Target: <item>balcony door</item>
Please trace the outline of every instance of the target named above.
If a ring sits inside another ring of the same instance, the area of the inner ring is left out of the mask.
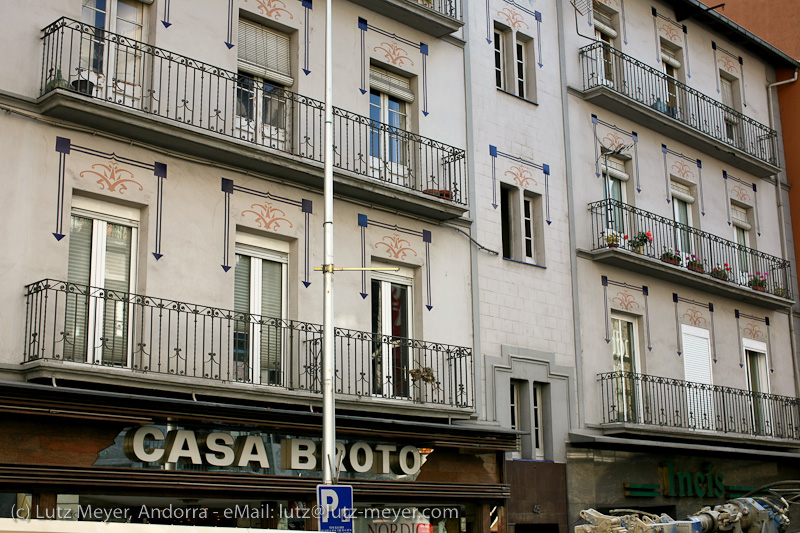
[[[618,37],[618,33],[614,26],[613,19],[611,14],[603,11],[601,7],[595,1],[593,12],[593,23],[596,40],[601,43],[601,47],[598,52],[596,74],[600,85],[614,86],[615,73],[614,72],[614,58],[613,54],[615,49],[614,42]]]
[[[410,88],[410,80],[373,66],[370,70],[370,89],[369,138],[370,172],[373,177],[405,187],[414,187],[411,165],[411,147],[408,137],[407,109],[414,96]]]
[[[636,377],[638,373],[638,349],[636,320],[631,318],[612,317],[612,343],[614,371],[616,376],[614,385],[617,422],[640,422],[641,400],[639,386]]]
[[[410,368],[410,340],[412,336],[412,280],[401,276],[373,273],[371,284],[372,308],[372,325],[373,341],[371,358],[372,368],[372,394],[378,396],[404,398],[410,398],[409,372]]]
[[[683,261],[694,253],[694,249],[692,240],[693,234],[691,230],[692,222],[692,209],[691,207],[695,200],[689,187],[681,183],[671,181],[670,185],[671,193],[671,200],[673,211],[673,219],[676,223],[674,231],[674,242],[675,248],[680,254]],[[698,258],[702,261],[703,258]]]
[[[767,436],[773,435],[770,404],[766,396],[769,392],[769,374],[767,366],[766,343],[743,339],[747,371],[748,388],[752,395],[751,418],[753,429],[753,434]]]
[[[237,244],[234,280],[234,320],[233,375],[235,380],[270,385],[282,385],[284,365],[282,350],[284,333],[285,304],[286,272],[286,255],[274,251]]]
[[[681,329],[682,334],[683,356],[686,386],[686,412],[682,414],[683,426],[695,429],[714,430],[717,425],[715,412],[709,331],[704,329],[682,324]]]
[[[291,75],[290,48],[290,39],[289,35],[244,19],[239,19],[238,64],[239,72],[236,89],[236,105],[235,136],[254,143],[284,151],[290,151],[293,102],[290,92],[285,89],[292,86],[294,81]]]
[[[142,50],[138,43],[143,41],[145,29],[144,7],[142,3],[136,0],[83,0],[81,19],[84,24],[95,29],[81,33],[80,52],[80,62],[77,79],[72,81],[73,88],[88,95],[111,99],[129,106],[135,106],[141,101],[144,70]],[[120,38],[108,35],[108,33],[118,34]]]
[[[606,215],[607,221],[607,228],[610,232],[618,234],[620,238],[626,233],[625,206],[627,202],[627,183],[629,176],[626,171],[625,165],[625,161],[617,157],[611,156],[604,156],[601,161],[604,180],[604,194],[606,199],[610,200]]]
[[[74,208],[70,221],[69,250],[67,281],[71,284],[66,303],[64,335],[64,359],[101,365],[126,367],[131,365],[131,317],[133,309],[130,296],[135,286],[135,263],[137,239],[137,221],[107,214]],[[82,202],[76,197],[75,203]]]

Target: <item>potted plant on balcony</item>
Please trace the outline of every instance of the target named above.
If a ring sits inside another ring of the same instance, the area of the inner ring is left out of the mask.
[[[776,286],[773,290],[773,294],[776,296],[783,298],[788,298],[788,292],[786,288],[778,286]]]
[[[661,256],[661,261],[671,264],[676,266],[681,264],[681,256],[679,250],[665,250]]]
[[[686,267],[690,270],[700,273],[704,273],[704,267],[702,262],[696,255],[692,254],[692,255],[686,257]]]
[[[409,373],[414,381],[420,380],[433,386],[434,390],[438,390],[438,386],[436,382],[436,377],[431,367],[422,367],[420,368],[415,368],[410,370]]]
[[[652,232],[649,230],[645,232],[641,231],[633,237],[628,241],[630,246],[636,253],[643,254],[645,246],[654,241],[653,240]]]
[[[726,263],[722,266],[718,265],[712,268],[711,276],[717,279],[725,281],[729,280],[731,273],[731,269],[728,263]]]
[[[57,69],[55,75],[48,78],[48,80],[45,86],[45,92],[51,91],[57,88],[69,88],[69,83],[62,75],[61,69]]]
[[[620,237],[618,233],[612,232],[603,232],[603,239],[606,244],[607,248],[618,248],[620,241]],[[626,234],[622,239],[627,239],[628,237]]]
[[[755,275],[751,274],[748,276],[749,278],[747,283],[749,287],[756,291],[765,292],[768,273],[755,272],[757,273]]]

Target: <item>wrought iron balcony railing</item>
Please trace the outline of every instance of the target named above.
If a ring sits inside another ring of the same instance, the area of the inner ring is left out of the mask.
[[[221,385],[236,382],[293,391],[321,393],[321,325],[269,317],[53,280],[46,279],[27,286],[24,361],[59,360],[89,369],[103,366],[140,374],[167,375],[176,379],[193,378]],[[336,392],[343,397],[390,398],[412,403],[455,408],[473,408],[472,349],[335,327]]]
[[[602,398],[603,423],[626,423],[691,430],[703,430],[743,435],[770,437],[776,439],[800,440],[800,399],[721,386],[679,380],[629,372],[617,371],[599,374]]]
[[[419,4],[440,14],[458,21],[463,21],[463,11],[462,0],[407,0]]]
[[[792,300],[790,262],[664,217],[615,200],[608,199],[589,204],[592,220],[593,250],[606,249],[623,249],[686,269],[698,275],[711,277],[722,282],[734,284]]]
[[[323,162],[324,103],[295,93],[270,82],[218,68],[196,60],[70,19],[61,18],[43,30],[43,66],[40,91],[42,95],[59,88],[83,94],[88,97],[174,121],[181,124],[227,136],[317,162]],[[407,189],[421,192],[467,206],[465,151],[384,123],[334,107],[334,167]]]
[[[776,131],[690,87],[672,77],[637,60],[606,44],[596,43],[580,49],[584,90],[603,87],[649,107],[718,141],[734,147],[766,163],[777,166],[777,135]]]

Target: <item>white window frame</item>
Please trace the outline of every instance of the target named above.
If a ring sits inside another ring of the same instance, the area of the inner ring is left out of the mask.
[[[611,50],[616,48],[614,42],[618,37],[618,33],[612,24],[607,24],[606,21],[598,20],[598,15],[602,18],[607,18],[610,23],[611,15],[600,10],[595,2],[593,13],[593,23],[595,39],[603,44],[600,58],[596,70],[598,78],[598,84],[612,86],[614,85],[615,75],[613,71],[614,60]]]
[[[532,382],[532,392],[531,396],[532,402],[531,409],[532,413],[531,428],[531,446],[535,460],[544,460],[544,421],[543,416],[544,412],[542,391],[544,384],[536,382]]]
[[[516,37],[515,42],[515,54],[514,82],[515,95],[525,99],[528,91],[528,82],[526,73],[527,63],[526,42]]]
[[[505,64],[506,58],[504,38],[504,32],[495,27],[493,36],[494,40],[494,46],[493,53],[495,69],[495,86],[501,90],[505,90],[505,70],[506,72]]]
[[[745,389],[753,393],[760,392],[760,393],[769,394],[771,390],[770,377],[768,367],[769,360],[766,343],[747,338],[742,338],[742,348],[746,371],[746,384]],[[759,379],[764,381],[766,391],[752,391],[752,379],[748,352],[754,352],[763,357],[763,366],[760,373]],[[765,427],[772,427],[772,420],[771,413],[767,405],[761,404],[753,397],[752,410],[751,416],[754,428],[757,431],[762,428],[756,428],[758,416],[755,411],[762,405],[763,408],[760,414],[764,417],[762,421]]]
[[[73,196],[71,215],[92,220],[93,227],[92,233],[89,286],[104,290],[105,280],[105,263],[107,228],[109,223],[131,227],[131,248],[130,252],[131,262],[129,272],[129,286],[126,292],[135,293],[137,273],[139,210],[80,196]],[[90,296],[86,338],[88,354],[86,360],[91,363],[103,365],[103,345],[96,336],[103,333],[104,310],[105,302],[103,298]],[[126,362],[124,367],[130,368],[132,363],[133,337],[133,304],[129,302],[128,307]]]
[[[630,341],[632,368],[633,375],[641,374],[640,368],[639,329],[639,321],[638,317],[616,313],[611,313],[612,335],[612,358],[613,356],[613,343],[617,341],[614,338],[614,321],[624,322],[630,324],[632,335]],[[638,381],[634,378],[632,381],[634,391],[629,391],[624,381],[627,378],[621,377],[622,385],[618,385],[618,390],[621,390],[623,402],[627,407],[627,396],[632,395],[635,397],[634,402],[635,407],[633,417],[638,420],[639,414],[643,407],[643,400],[640,387]],[[618,409],[618,418],[622,418],[626,422],[634,422],[637,420],[629,420],[630,414],[626,408],[623,412]],[[616,363],[612,360],[615,372],[626,372],[622,368],[616,369]]]
[[[735,81],[724,75],[722,70],[719,70],[720,96],[721,102],[725,105],[735,110],[738,110],[735,93]],[[739,125],[737,117],[729,113],[725,113],[723,118],[725,125],[724,135],[727,142],[735,144],[739,133],[738,128]],[[729,89],[729,93],[725,92]]]
[[[522,196],[522,219],[523,231],[522,235],[523,241],[523,257],[527,263],[536,264],[536,251],[535,224],[534,211],[535,213],[534,199],[524,194]]]
[[[675,180],[671,178],[670,187],[670,193],[672,208],[672,220],[680,224],[677,211],[680,202],[685,203],[687,216],[685,224],[690,228],[694,228],[693,221],[693,212],[692,205],[696,199],[692,196],[677,189],[672,185],[689,188],[690,186]],[[686,237],[688,242],[684,244],[679,236],[682,231],[675,227],[674,235],[675,239],[675,249],[681,253],[681,260],[684,266],[686,262],[685,257],[693,255],[694,244],[693,233],[687,232]],[[705,258],[697,258],[702,260]],[[688,249],[683,248],[688,247]]]
[[[378,281],[381,285],[381,330],[379,334],[383,336],[393,336],[391,329],[391,284],[406,286],[408,307],[407,314],[408,339],[413,339],[414,299],[414,286],[413,273],[409,267],[396,267],[400,270],[396,273],[381,271],[371,271],[371,281]],[[409,396],[412,392],[412,388],[409,375],[403,376],[394,376],[392,361],[391,346],[387,343],[380,342],[380,354],[372,354],[381,358],[381,393],[373,393],[374,396],[408,399],[408,396],[396,396],[393,391],[385,391],[384,388],[387,383],[396,383],[396,377],[408,381]],[[372,261],[372,267],[395,266]],[[413,353],[409,350],[409,369],[413,363],[412,359]]]
[[[262,260],[281,264],[281,317],[276,317],[286,321],[288,314],[288,243],[264,237],[246,234],[236,234],[235,254],[251,257],[250,281],[249,285],[250,291],[249,297],[250,307],[249,311],[251,315],[261,316],[262,300]],[[261,329],[258,324],[249,323],[248,332],[248,365],[250,372],[248,376],[240,376],[234,364],[234,374],[245,381],[257,384],[261,384]],[[280,372],[286,376],[287,363],[286,344],[287,331],[281,327],[280,334]]]
[[[374,133],[370,130],[368,134],[369,152],[371,176],[398,185],[406,187],[412,186],[408,170],[411,156],[409,148],[409,141],[402,137],[408,131],[409,117],[409,103],[398,97],[383,91],[379,88],[370,87],[370,120],[372,120],[372,111],[375,106],[372,102],[373,91],[379,96],[379,121],[382,125],[377,133],[380,157],[373,156],[373,137]],[[390,126],[390,113],[389,105],[390,99],[402,105],[401,110],[396,113],[403,117],[403,127]],[[396,149],[400,152],[398,158],[402,161],[391,161],[389,157],[390,143],[396,143]],[[400,133],[400,137],[395,136],[389,131],[384,131],[385,128],[396,128]],[[387,164],[382,164],[385,159]]]
[[[80,58],[81,65],[78,70],[78,80],[87,81],[94,86],[92,95],[96,97],[104,97],[106,89],[111,91],[115,97],[122,97],[126,106],[133,106],[142,99],[142,79],[144,75],[144,58],[141,50],[135,51],[127,46],[121,49],[135,57],[135,68],[134,80],[138,80],[138,84],[114,81],[117,73],[117,54],[108,53],[107,47],[115,47],[116,43],[109,41],[106,37],[105,32],[117,33],[118,9],[119,0],[107,0],[107,7],[105,14],[105,27],[99,29],[104,32],[102,40],[82,35],[81,39],[89,42],[81,43],[81,47],[91,46],[95,43],[102,43],[103,51],[102,60],[108,63],[103,65],[102,72],[96,72],[89,66],[85,69],[83,65],[84,57]],[[125,20],[128,22],[139,25],[141,32],[140,39],[134,39],[145,43],[148,32],[148,15],[145,4],[137,0],[122,0],[126,4],[135,6],[142,19],[141,23]],[[98,12],[99,10],[85,6],[86,0],[82,2],[82,15],[84,9]],[[95,28],[92,22],[86,24]]]

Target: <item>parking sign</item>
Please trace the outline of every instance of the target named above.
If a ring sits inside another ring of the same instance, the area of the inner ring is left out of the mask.
[[[344,485],[317,485],[317,504],[320,511],[319,516],[319,530],[324,532],[339,533],[353,533],[353,491],[352,486]]]

